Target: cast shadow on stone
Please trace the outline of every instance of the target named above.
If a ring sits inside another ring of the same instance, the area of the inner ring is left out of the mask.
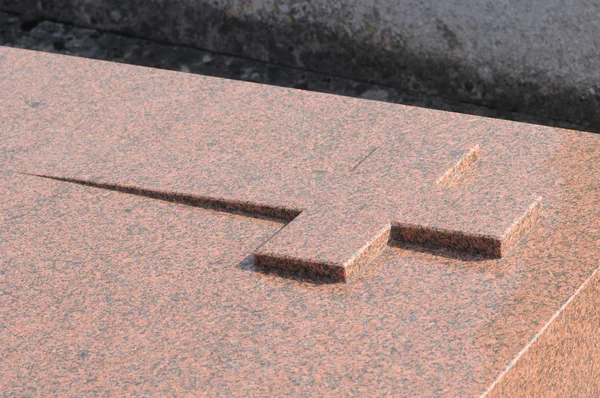
[[[248,272],[255,272],[267,276],[273,275],[298,282],[311,284],[316,286],[325,285],[334,285],[340,283],[337,281],[300,272],[292,272],[281,269],[258,266],[254,263],[254,254],[249,254],[235,267],[241,270]]]
[[[460,252],[428,245],[420,245],[397,241],[389,241],[387,247],[382,250],[382,254],[387,252],[389,256],[388,249],[401,249],[420,254],[425,254],[468,263],[479,263],[498,259],[492,259],[483,255]],[[273,275],[287,279],[303,283],[308,283],[314,285],[327,285],[338,284],[341,282],[322,277],[316,276],[312,274],[275,268],[271,268],[259,266],[254,263],[254,254],[249,254],[235,267],[243,271],[260,273],[266,276]],[[358,272],[349,282],[359,279],[362,274],[369,275],[375,270],[370,269],[374,267],[380,268],[381,264],[375,264],[380,262],[381,255],[378,255]]]
[[[413,252],[428,254],[435,256],[443,257],[448,259],[457,260],[465,262],[480,262],[494,260],[484,255],[467,253],[439,247],[437,246],[425,244],[417,244],[393,240],[387,243],[389,247],[402,249]]]

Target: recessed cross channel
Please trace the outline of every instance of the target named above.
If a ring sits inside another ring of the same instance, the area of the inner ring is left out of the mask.
[[[465,172],[479,161],[481,149],[476,145],[431,154],[410,153],[405,146],[394,146],[379,150],[344,178],[334,179],[327,184],[329,201],[319,203],[303,212],[258,250],[254,254],[255,263],[259,266],[283,269],[327,278],[337,281],[347,281],[380,252],[391,240],[407,242],[497,258],[505,256],[536,222],[541,205],[541,198],[522,193],[520,189],[497,188],[492,181],[480,181],[476,178],[467,184],[455,184]]]
[[[541,197],[528,193],[526,185],[500,185],[488,178],[479,178],[476,172],[469,173],[481,159],[482,151],[478,145],[468,145],[452,148],[445,147],[416,150],[405,144],[397,143],[371,151],[359,163],[346,172],[332,174],[323,179],[307,206],[303,209],[262,203],[258,201],[241,201],[204,196],[179,194],[154,190],[37,174],[44,177],[193,205],[242,212],[250,215],[271,216],[291,221],[253,253],[255,264],[260,267],[283,270],[336,281],[349,281],[391,241],[397,241],[496,258],[504,257],[531,228],[537,220],[541,206]],[[464,173],[471,175],[464,180]]]

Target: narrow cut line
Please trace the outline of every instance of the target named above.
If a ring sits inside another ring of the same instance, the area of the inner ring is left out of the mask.
[[[530,339],[522,350],[518,352],[516,356],[512,360],[496,378],[492,383],[480,397],[481,398],[488,397],[490,393],[492,393],[496,387],[508,374],[517,364],[526,353],[541,339],[544,334],[558,318],[591,282],[596,276],[600,272],[600,268],[596,268],[592,273],[576,290],[569,298],[551,317],[534,336]]]
[[[357,250],[354,254],[344,265],[345,270],[344,281],[347,282],[361,272],[389,245],[391,236],[391,225],[387,224],[369,241],[364,244],[361,248]]]
[[[370,157],[373,153],[379,149],[379,147],[376,147],[373,149],[362,159],[354,166],[350,169],[351,172],[355,171],[358,167]]]
[[[521,239],[525,237],[537,222],[540,216],[542,205],[542,196],[536,196],[528,208],[520,215],[514,221],[502,234],[502,251],[503,255],[507,254],[512,248],[516,246]]]
[[[473,166],[480,158],[480,148],[477,144],[467,150],[456,163],[454,166],[449,169],[441,176],[436,180],[436,184],[447,185],[451,185],[457,181],[462,177],[466,170]]]
[[[272,239],[278,234],[285,228],[289,225],[291,221],[289,222],[284,222],[282,226],[275,232],[273,233],[266,239],[257,247],[254,249],[252,253],[256,253]],[[282,220],[277,220],[280,221]]]
[[[286,223],[292,220],[300,214],[302,210],[281,207],[277,207],[256,203],[230,200],[205,196],[198,196],[171,192],[159,191],[131,186],[95,182],[84,180],[20,172],[19,174],[59,181],[128,194],[140,196],[152,199],[159,200],[217,211],[240,215],[251,218],[264,219],[281,223]]]

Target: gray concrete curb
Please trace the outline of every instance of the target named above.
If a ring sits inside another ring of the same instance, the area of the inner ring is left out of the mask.
[[[594,0],[533,0],[528,2],[449,0],[392,0],[370,1],[313,0],[309,2],[281,0],[0,0],[0,9],[22,13],[37,9],[45,18],[170,43],[215,51],[319,72],[489,107],[598,128],[600,119],[600,4]]]

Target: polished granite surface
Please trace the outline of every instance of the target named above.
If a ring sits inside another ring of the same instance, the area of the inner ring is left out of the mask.
[[[307,92],[33,52],[0,48],[0,299],[2,326],[0,330],[0,387],[12,395],[98,394],[249,395],[332,395],[473,396],[518,390],[525,362],[542,369],[546,355],[528,353],[551,337],[562,342],[572,333],[553,326],[557,319],[568,319],[570,304],[591,310],[579,296],[597,286],[600,251],[600,136],[584,133]],[[507,242],[498,252],[468,249],[487,242]],[[257,265],[262,255],[274,261],[275,273]],[[584,347],[598,347],[590,333],[581,333]],[[474,147],[479,155],[461,166]]]

